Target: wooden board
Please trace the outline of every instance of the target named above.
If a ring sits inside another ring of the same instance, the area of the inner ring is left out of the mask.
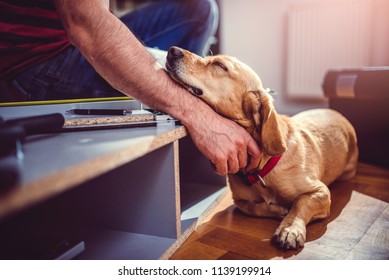
[[[131,123],[140,122],[155,121],[155,115],[151,114],[138,114],[140,115],[117,116],[102,116],[78,117],[66,118],[64,126],[65,128],[69,128],[83,126],[109,125],[109,124],[113,125]]]

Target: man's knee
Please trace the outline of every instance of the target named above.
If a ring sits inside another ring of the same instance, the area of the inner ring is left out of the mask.
[[[218,21],[219,13],[218,7],[215,1],[216,0],[190,0],[191,3],[192,1],[192,5],[189,5],[191,10],[191,14],[194,16],[200,17],[202,20],[204,24],[216,25]]]
[[[215,0],[189,0],[190,4],[187,7],[191,16],[193,20],[198,22],[197,27],[197,32],[206,38],[209,38],[214,36],[216,32],[219,22],[219,10]],[[207,52],[207,46],[204,51]]]

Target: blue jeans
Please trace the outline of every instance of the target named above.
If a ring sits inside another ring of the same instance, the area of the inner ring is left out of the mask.
[[[145,46],[165,50],[174,45],[182,47],[200,55],[206,55],[209,49],[210,41],[216,30],[218,19],[218,10],[214,0],[167,0],[163,1],[156,1],[133,11],[120,18]],[[71,46],[53,58],[32,67],[24,71],[11,81],[13,90],[18,92],[19,98],[30,101],[87,98],[124,96],[123,94],[111,87],[92,67],[84,57],[80,54],[78,50]],[[10,92],[8,95],[4,86],[0,95],[0,101],[16,101],[9,100]]]

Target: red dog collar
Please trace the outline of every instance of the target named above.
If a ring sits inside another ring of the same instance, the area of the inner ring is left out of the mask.
[[[258,182],[260,182],[261,185],[265,187],[266,185],[263,179],[271,170],[275,167],[282,156],[282,154],[280,154],[280,155],[272,157],[266,164],[263,169],[246,174],[242,174],[244,173],[240,172],[237,174],[243,181],[247,186],[250,186]]]

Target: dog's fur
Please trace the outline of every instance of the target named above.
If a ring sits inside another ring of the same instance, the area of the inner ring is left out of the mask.
[[[229,174],[228,178],[234,201],[238,208],[249,215],[264,217],[277,217],[283,219],[275,232],[272,240],[279,248],[294,249],[303,246],[306,239],[306,225],[313,220],[325,218],[329,215],[331,199],[329,190],[327,186],[337,179],[350,179],[355,175],[358,157],[357,138],[353,127],[341,114],[329,109],[318,109],[306,111],[292,117],[276,114],[272,98],[264,88],[260,79],[253,70],[233,57],[220,55],[203,58],[173,46],[168,52],[166,68],[172,78],[211,106],[221,115],[234,121],[246,129],[256,141],[264,153],[258,170],[262,168],[271,157],[282,154],[281,159],[275,167],[264,179],[266,188],[257,183],[250,187],[246,186],[236,174]]]

